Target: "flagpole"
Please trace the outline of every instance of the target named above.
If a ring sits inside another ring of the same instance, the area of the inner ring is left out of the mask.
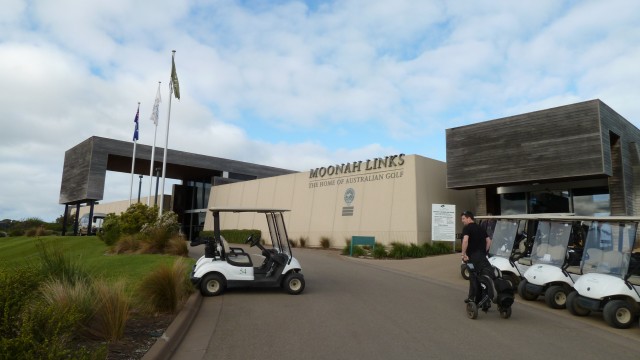
[[[172,99],[172,93],[179,99],[179,89],[177,81],[177,77],[175,69],[175,64],[174,60],[176,51],[172,49],[172,70],[170,84],[170,92],[168,108],[166,131],[166,136],[165,141],[162,172],[161,183],[161,195],[159,213],[159,217],[161,217],[163,212],[164,200],[164,190],[166,171],[166,167],[169,135],[170,119]]]
[[[166,129],[166,133],[164,150],[163,161],[161,181],[160,192],[160,200],[159,217],[161,217],[163,212],[164,200],[164,190],[166,170],[166,164],[168,144],[169,134],[170,115],[171,111],[171,105],[172,101],[170,92],[168,107],[168,112]]]
[[[135,165],[136,153],[136,148],[138,136],[138,122],[139,112],[140,102],[138,102],[138,107],[135,119],[134,118],[135,126],[133,141],[134,144],[133,149],[132,161],[131,176],[130,190],[129,201],[129,207],[131,204],[132,200],[132,196],[133,182]]]
[[[156,98],[152,114],[152,119],[155,125],[154,135],[154,139],[152,149],[150,167],[150,172],[149,179],[150,177],[149,191],[149,195],[147,201],[147,206],[150,206],[150,200],[152,195],[153,175],[154,166],[155,150],[157,134],[158,120],[158,108],[160,100],[160,90],[161,82],[159,81],[158,89]]]

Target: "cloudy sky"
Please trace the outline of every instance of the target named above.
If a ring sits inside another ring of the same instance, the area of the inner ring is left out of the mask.
[[[178,150],[303,171],[316,167],[402,153],[419,155],[446,161],[444,129],[597,98],[640,127],[640,2],[633,0],[582,1],[538,0],[533,1],[465,0],[447,1],[425,0],[305,0],[136,0],[2,0],[0,26],[0,219],[36,217],[51,222],[65,210],[58,202],[65,151],[93,135],[131,141],[136,106],[140,102],[140,144],[153,144],[153,123],[149,120],[158,84],[162,80],[158,146],[164,146],[172,50],[176,50],[176,64],[182,99],[172,102],[169,148]],[[129,199],[130,174],[108,173],[104,202]],[[146,176],[142,188],[149,189]]]

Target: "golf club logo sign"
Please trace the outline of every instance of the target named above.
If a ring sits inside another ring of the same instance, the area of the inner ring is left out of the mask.
[[[349,206],[350,206],[353,201],[355,197],[355,190],[352,188],[348,188],[345,192],[344,196],[344,200],[348,207]]]
[[[353,188],[349,188],[345,190],[344,197],[343,197],[346,204],[347,205],[342,208],[342,216],[353,216],[354,208],[351,204],[352,204],[355,198],[355,191]]]

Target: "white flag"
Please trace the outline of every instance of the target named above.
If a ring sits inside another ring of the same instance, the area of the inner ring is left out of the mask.
[[[159,114],[159,105],[161,101],[160,84],[159,82],[157,93],[154,104],[150,119],[156,125],[158,124]]]

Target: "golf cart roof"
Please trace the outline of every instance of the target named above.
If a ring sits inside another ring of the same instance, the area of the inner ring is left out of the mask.
[[[574,217],[573,213],[545,213],[541,214],[519,214],[499,215],[479,216],[475,216],[475,219],[483,220],[496,219],[526,220],[530,220],[547,219],[561,217]]]
[[[581,216],[564,213],[560,213],[556,214],[531,214],[509,215],[479,216],[474,217],[481,220],[494,219],[531,220],[549,220],[572,221],[585,221],[618,222],[640,222],[640,217],[636,216]]]
[[[238,213],[243,212],[266,213],[280,212],[284,212],[291,211],[288,209],[277,208],[255,207],[212,207],[208,209],[213,212],[231,212]]]

